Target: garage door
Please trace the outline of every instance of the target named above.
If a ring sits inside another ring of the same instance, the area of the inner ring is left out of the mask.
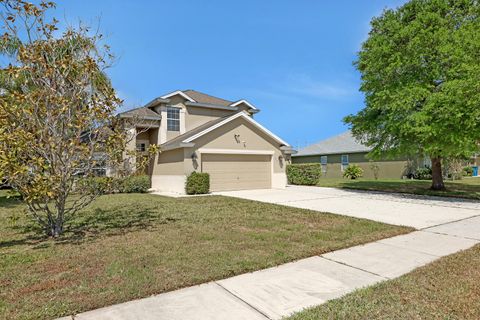
[[[271,188],[271,155],[240,155],[218,154],[202,154],[202,171],[210,174],[210,191],[240,190],[247,189],[258,189]]]

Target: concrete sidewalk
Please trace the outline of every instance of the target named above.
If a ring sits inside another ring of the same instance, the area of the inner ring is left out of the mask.
[[[397,277],[446,255],[468,248],[480,242],[480,215],[459,221],[449,223],[351,248],[340,250],[275,267],[226,279],[95,310],[80,314],[74,317],[79,320],[96,319],[143,319],[162,319],[175,320],[196,319],[200,320],[215,319],[243,320],[250,319],[280,319],[305,308],[321,304],[331,299],[337,298],[359,288]]]

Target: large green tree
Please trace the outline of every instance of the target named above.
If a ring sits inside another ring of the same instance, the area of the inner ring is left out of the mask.
[[[368,38],[363,44],[355,64],[361,74],[361,90],[365,95],[365,108],[357,114],[346,117],[345,122],[351,125],[354,136],[373,148],[372,156],[377,157],[405,155],[428,155],[432,162],[432,189],[444,189],[442,170],[442,160],[449,158],[469,157],[479,149],[480,135],[480,2],[476,0],[413,0],[394,10],[385,10],[382,14],[371,21],[371,30]]]

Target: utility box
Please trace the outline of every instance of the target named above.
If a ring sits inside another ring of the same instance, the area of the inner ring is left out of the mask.
[[[478,166],[474,166],[472,167],[473,171],[472,176],[479,176],[479,168]]]

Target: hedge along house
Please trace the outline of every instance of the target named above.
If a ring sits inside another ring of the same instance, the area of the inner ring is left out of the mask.
[[[290,162],[293,151],[290,145],[253,119],[253,115],[261,111],[246,100],[230,101],[192,90],[185,90],[170,93],[155,99],[143,107],[122,113],[121,117],[138,117],[144,120],[143,125],[131,128],[132,134],[137,133],[136,140],[130,144],[129,149],[146,150],[150,144],[158,144],[161,150],[150,163],[146,173],[151,177],[152,189],[183,194],[185,190],[186,177],[193,171],[210,173],[210,191],[275,188],[284,188],[287,182],[285,170],[286,164]]]
[[[352,135],[350,130],[341,134],[308,146],[298,151],[298,153],[292,156],[292,163],[321,163],[322,167],[323,176],[327,178],[339,178],[343,177],[343,172],[346,167],[351,164],[355,164],[359,166],[363,169],[365,178],[375,178],[374,171],[374,166],[378,167],[378,178],[390,179],[401,178],[408,174],[412,170],[412,166],[418,167],[419,161],[410,161],[406,158],[402,159],[374,161],[370,161],[367,156],[371,149],[357,141]],[[428,163],[422,164],[421,166],[429,165]]]

